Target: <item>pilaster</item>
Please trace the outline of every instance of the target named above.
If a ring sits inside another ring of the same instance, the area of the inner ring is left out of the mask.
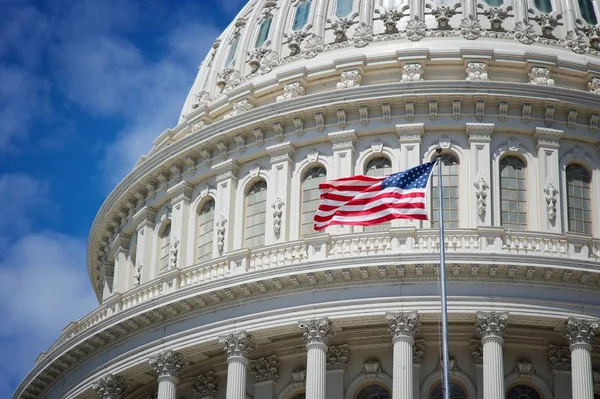
[[[572,395],[571,370],[571,362],[569,346],[549,345],[548,350],[548,356],[551,372],[551,381],[552,389],[556,398],[567,398]]]
[[[326,399],[344,399],[345,375],[345,371],[349,355],[349,349],[347,344],[336,346],[328,346],[326,365],[327,370],[326,375]]]
[[[561,187],[560,181],[559,158],[558,152],[560,144],[560,140],[564,132],[561,130],[539,127],[537,127],[534,134],[534,138],[537,139],[537,148],[538,186],[535,188],[538,198],[543,199],[537,202],[543,206],[538,207],[540,224],[540,230],[553,233],[558,233],[562,232],[562,221],[558,212],[561,208],[560,194],[557,188]]]
[[[400,149],[399,159],[400,161],[399,170],[405,170],[416,166],[422,163],[421,151],[422,143],[422,137],[425,132],[423,123],[413,123],[409,124],[396,124],[396,130],[399,141]],[[406,219],[400,219],[395,224],[399,227],[414,226],[418,228],[421,226],[421,221]]]
[[[216,177],[215,220],[216,225],[215,230],[217,239],[215,240],[213,250],[213,258],[217,258],[234,249],[234,241],[233,243],[234,232],[232,228],[229,228],[233,219],[237,186],[237,173],[239,169],[239,164],[235,161],[230,159],[213,166],[212,170]]]
[[[190,202],[194,186],[186,181],[182,181],[169,189],[167,193],[171,196],[172,213],[171,214],[171,251],[170,268],[182,268],[186,266],[186,259],[185,255],[189,246],[188,239],[190,238],[188,234],[190,217]]]
[[[473,362],[475,366],[476,374],[476,381],[477,399],[484,399],[483,392],[483,348],[480,340],[476,339],[472,339],[470,345]]]
[[[216,399],[217,395],[218,379],[213,370],[195,377],[190,383],[191,390],[195,393],[195,397],[199,399]]]
[[[140,285],[157,277],[156,276],[156,268],[152,267],[153,246],[153,239],[155,226],[156,212],[155,208],[145,207],[137,212],[134,216],[134,220],[137,226],[136,255],[136,270],[130,272],[135,273],[139,267],[140,278],[139,276]],[[136,285],[136,280],[134,277],[133,281]]]
[[[328,136],[332,144],[333,156],[333,169],[331,172],[331,178],[334,179],[350,176],[354,168],[354,143],[358,140],[354,129],[330,133],[329,132]],[[327,233],[348,233],[352,231],[352,226],[344,226],[339,225],[326,228]]]
[[[279,144],[265,148],[271,158],[270,183],[267,188],[267,213],[266,226],[267,226],[265,238],[266,245],[274,244],[280,242],[285,242],[289,240],[290,205],[291,199],[291,185],[293,165],[293,157],[295,153],[295,147],[289,142]]]
[[[490,123],[466,123],[466,132],[469,138],[471,159],[470,178],[471,184],[468,202],[469,209],[472,209],[470,214],[469,227],[486,226],[492,225],[491,199],[490,193],[491,181],[491,168],[490,149],[491,137],[493,133],[495,125]],[[470,205],[475,203],[475,207]]]
[[[119,233],[111,245],[111,252],[114,259],[114,265],[112,293],[123,293],[129,288],[127,284],[128,276],[128,261],[127,256],[129,252],[130,241],[130,237]]]
[[[255,389],[254,394],[254,399],[273,399],[275,394],[275,385],[279,378],[278,370],[280,363],[277,359],[276,355],[271,355],[273,356],[259,358],[250,364],[250,371],[254,378],[254,385]]]
[[[96,392],[98,399],[120,399],[124,397],[124,393],[126,392],[128,387],[126,383],[124,378],[120,376],[111,374],[107,374],[107,375],[101,378],[93,384],[92,388]]]

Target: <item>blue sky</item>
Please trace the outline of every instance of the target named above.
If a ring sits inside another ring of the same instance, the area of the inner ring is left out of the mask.
[[[132,167],[139,157],[150,149],[152,141],[165,129],[176,125],[182,105],[199,65],[216,37],[234,17],[244,0],[211,1],[207,0],[50,0],[44,1],[0,0],[0,321],[0,398],[8,398],[33,364],[39,352],[47,349],[69,321],[78,319],[97,306],[86,272],[85,249],[88,232],[96,212],[111,189]]]

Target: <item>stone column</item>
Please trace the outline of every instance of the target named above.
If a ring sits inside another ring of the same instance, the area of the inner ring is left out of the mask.
[[[216,399],[217,393],[218,379],[213,370],[195,377],[190,383],[191,390],[195,393],[195,397],[199,399]]]
[[[556,398],[566,398],[570,397],[572,393],[571,380],[571,364],[570,351],[568,346],[549,345],[548,352],[548,357],[551,370],[552,382],[552,390]]]
[[[119,233],[113,242],[110,249],[113,257],[115,261],[114,265],[114,269],[112,293],[122,293],[129,289],[127,285],[128,260],[127,256],[129,252],[130,240],[129,236]]]
[[[176,388],[179,381],[179,374],[181,369],[184,365],[184,360],[182,354],[171,350],[167,350],[153,357],[148,361],[158,375],[158,392],[157,399],[176,399]]]
[[[477,320],[477,330],[480,335],[483,351],[483,388],[484,392],[483,397],[486,399],[503,399],[505,394],[504,387],[503,353],[502,351],[503,337],[508,317],[508,313],[504,312],[500,313],[494,312],[478,312],[476,316]]]
[[[400,161],[399,170],[405,170],[414,167],[422,163],[421,147],[422,145],[422,137],[424,134],[424,123],[412,123],[410,124],[396,124],[396,130],[400,147],[400,154],[399,159]],[[400,219],[397,222],[400,227],[412,226],[421,227],[421,221],[405,219]]]
[[[278,370],[280,363],[277,359],[276,354],[268,357],[262,357],[251,363],[250,367],[250,371],[254,378],[254,384],[255,388],[254,397],[256,399],[273,399],[275,392],[275,385],[279,379]]]
[[[153,279],[156,277],[156,267],[152,267],[153,249],[153,238],[155,226],[156,212],[155,208],[144,207],[134,215],[134,220],[137,225],[136,256],[136,262],[135,269],[130,273],[134,273],[133,286],[137,286]]]
[[[559,156],[558,152],[563,131],[555,129],[536,127],[534,138],[537,138],[537,144],[538,174],[537,178],[540,185],[536,189],[537,192],[536,197],[544,198],[538,212],[539,222],[539,230],[547,232],[556,233],[562,232],[561,221],[558,211],[561,207],[560,194],[558,190],[560,183]],[[536,229],[534,225],[530,222],[531,230]]]
[[[193,238],[188,234],[191,215],[190,214],[190,203],[193,190],[193,185],[185,181],[181,181],[167,191],[171,198],[172,213],[171,214],[171,256],[169,269],[182,268],[186,266],[186,256],[188,249],[189,240],[192,239],[192,248],[193,246]],[[195,223],[194,218],[191,223]]]
[[[311,320],[299,322],[299,326],[303,331],[303,337],[307,350],[306,399],[326,399],[326,360],[328,345],[331,341],[334,335],[333,326],[330,320],[326,318]]]
[[[568,343],[571,355],[572,393],[573,399],[593,399],[594,395],[591,356],[592,345],[594,340],[595,331],[600,326],[597,320],[589,320],[569,318],[565,324],[566,334],[565,336]]]
[[[392,336],[393,348],[393,399],[413,399],[413,353],[414,337],[418,334],[420,325],[417,312],[400,312],[396,313],[388,313],[386,316],[389,326],[389,330]]]
[[[123,398],[126,391],[128,387],[123,377],[111,374],[107,374],[107,375],[101,378],[93,384],[92,388],[96,392],[98,399],[119,399]]]
[[[471,190],[467,202],[461,197],[461,203],[472,209],[470,217],[469,226],[474,228],[478,226],[488,226],[492,225],[491,206],[492,195],[490,190],[491,184],[491,166],[490,149],[491,137],[494,131],[495,124],[485,123],[466,123],[466,132],[469,138],[471,161]],[[499,209],[497,215],[498,219],[500,215]],[[499,191],[497,196],[499,199]]]
[[[216,182],[217,186],[216,190],[215,209],[215,224],[216,244],[213,248],[213,258],[217,258],[234,249],[234,233],[233,229],[228,227],[233,226],[232,221],[234,214],[235,202],[237,186],[237,173],[239,169],[239,164],[235,161],[230,159],[213,166],[212,171],[216,176]],[[242,236],[241,234],[236,248],[240,248],[242,244]]]
[[[265,148],[271,159],[271,168],[269,172],[271,179],[271,183],[267,187],[267,210],[265,238],[265,244],[268,245],[280,242],[286,242],[289,240],[290,200],[293,160],[292,158],[295,153],[295,147],[289,142],[279,144]]]
[[[248,356],[252,353],[255,348],[253,337],[244,331],[240,331],[220,338],[219,342],[223,345],[227,355],[228,370],[227,371],[227,378],[226,399],[245,399],[246,393],[246,377],[248,362]]]
[[[326,377],[326,399],[344,399],[344,390],[345,382],[344,384],[345,369],[347,364],[349,353],[349,349],[347,344],[336,346],[328,346],[326,366],[327,370]]]

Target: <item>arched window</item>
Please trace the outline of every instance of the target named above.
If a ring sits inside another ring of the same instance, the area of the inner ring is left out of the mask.
[[[459,164],[458,159],[452,154],[446,153],[441,155],[442,188],[444,217],[444,228],[457,228],[459,225]],[[432,226],[437,226],[439,223],[439,194],[438,175],[439,167],[435,167],[432,173],[431,181],[432,191],[431,199],[432,211]]]
[[[264,20],[263,21],[260,26],[255,46],[257,48],[261,47],[266,41],[268,38],[271,25],[272,21],[272,17],[270,16]]]
[[[265,227],[267,183],[263,180],[262,180],[253,184],[247,193],[246,197],[245,236],[245,246],[250,248],[264,246]]]
[[[292,27],[293,31],[297,31],[302,29],[307,23],[310,11],[312,0],[301,0],[296,6],[295,16]]]
[[[302,236],[306,236],[315,233],[314,227],[314,215],[318,207],[320,201],[319,184],[326,180],[326,169],[321,166],[315,166],[306,172],[302,184],[302,203],[301,207],[302,217]]]
[[[235,64],[235,57],[237,50],[240,35],[239,34],[235,36],[234,36],[229,45],[229,52],[226,61],[225,66],[228,67],[233,67]]]
[[[365,171],[365,175],[375,177],[380,177],[388,175],[392,173],[391,161],[386,157],[376,157],[369,161],[366,166]],[[370,226],[364,226],[364,231],[367,232],[383,231],[387,230],[391,226],[391,222],[389,222],[379,224]]]
[[[356,395],[356,399],[391,399],[390,391],[385,387],[381,385],[377,384],[371,384],[358,391],[360,392]]]
[[[591,234],[592,229],[591,204],[591,178],[590,174],[586,168],[577,164],[571,164],[566,167],[567,196],[568,216],[568,227],[569,231],[587,234]]]
[[[212,256],[214,221],[215,207],[215,201],[212,198],[203,204],[198,213],[197,236],[197,261],[200,262],[209,260]]]
[[[170,244],[171,238],[171,224],[169,220],[162,228],[159,235],[159,271],[164,271],[168,269],[169,265]]]
[[[299,393],[290,398],[291,399],[306,399],[306,395],[303,391],[302,393]]]
[[[593,0],[578,0],[579,7],[580,9],[581,15],[588,24],[593,25],[598,24],[598,20],[596,14],[593,3]]]
[[[503,0],[485,0],[487,4],[493,7],[498,7],[502,6],[503,2]]]
[[[524,163],[520,158],[513,156],[507,156],[501,159],[499,168],[500,170],[500,177],[501,225],[507,228],[518,230],[525,230],[527,227],[527,210],[526,187],[526,167]]]
[[[346,17],[351,13],[353,4],[353,0],[337,0],[336,10],[335,14],[336,16],[341,18]]]
[[[451,382],[450,383],[450,399],[467,399],[467,395],[465,389],[461,385]],[[440,381],[431,391],[430,399],[443,399],[443,385]]]
[[[552,7],[551,0],[534,0],[534,5],[536,9],[543,13],[549,13],[552,11]]]
[[[516,385],[509,390],[506,397],[508,399],[541,399],[540,394],[533,388],[527,385]]]

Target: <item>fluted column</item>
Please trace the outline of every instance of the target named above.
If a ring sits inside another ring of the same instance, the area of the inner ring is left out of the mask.
[[[565,324],[566,332],[566,336],[571,354],[572,393],[573,399],[593,399],[594,395],[591,356],[592,345],[594,340],[594,330],[598,329],[599,325],[598,321],[569,318]]]
[[[504,393],[503,351],[502,353],[503,338],[508,318],[508,313],[504,312],[500,313],[494,312],[478,312],[476,316],[477,320],[477,330],[481,337],[481,341],[483,349],[483,387],[485,399],[504,399]]]
[[[393,348],[393,399],[413,399],[413,352],[414,338],[418,333],[420,325],[417,312],[401,312],[397,313],[388,313],[386,316],[389,326],[389,330],[392,336]]]
[[[98,399],[122,399],[128,387],[123,377],[111,374],[106,375],[94,383],[92,387],[95,392],[96,392]]]
[[[303,321],[299,323],[299,327],[303,330],[303,337],[307,350],[306,399],[326,399],[326,369],[328,345],[331,341],[334,335],[333,326],[330,320],[324,318],[313,320]]]
[[[176,399],[176,388],[179,381],[179,374],[181,369],[184,365],[184,360],[182,354],[171,350],[167,350],[151,358],[149,362],[158,375],[158,392],[157,399]]]
[[[245,399],[246,393],[246,378],[248,362],[248,357],[255,349],[254,341],[252,336],[244,331],[240,331],[220,338],[219,342],[223,345],[227,355],[227,361],[228,365],[227,378],[226,399]]]

